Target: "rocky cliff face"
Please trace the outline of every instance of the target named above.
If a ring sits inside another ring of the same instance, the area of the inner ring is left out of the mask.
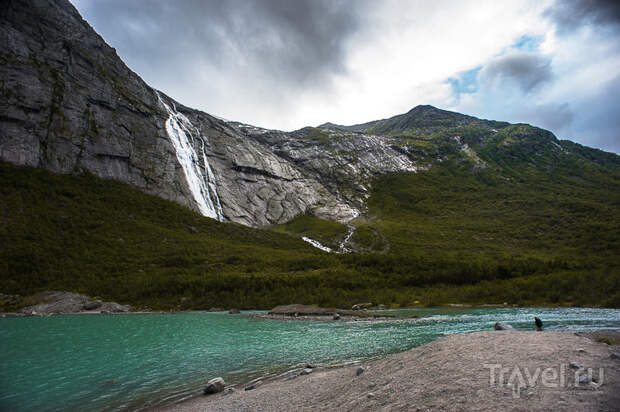
[[[16,164],[44,168],[63,174],[86,170],[101,177],[120,180],[152,193],[191,207],[207,216],[254,226],[261,226],[287,221],[299,213],[310,212],[328,218],[346,221],[357,214],[356,210],[331,193],[319,182],[303,174],[295,165],[221,121],[207,114],[184,107],[146,84],[122,62],[114,50],[105,43],[66,0],[11,0],[4,3],[0,13],[1,68],[0,73],[2,99],[0,103],[0,159]]]
[[[482,120],[428,106],[419,106],[402,115],[354,126],[340,126],[329,123],[292,132],[268,130],[237,122],[225,122],[206,113],[188,108],[150,87],[126,66],[111,47],[89,26],[67,0],[5,0],[0,11],[0,159],[19,165],[45,168],[58,173],[91,172],[98,176],[122,181],[148,192],[180,203],[212,218],[255,226],[263,226],[286,222],[302,212],[346,223],[362,213],[372,179],[380,174],[425,169],[449,158],[471,162],[474,170],[516,161],[547,167],[575,146],[557,140],[551,133],[527,126]]]

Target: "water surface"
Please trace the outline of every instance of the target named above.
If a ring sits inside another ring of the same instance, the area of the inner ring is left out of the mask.
[[[0,319],[0,410],[27,411],[139,409],[196,394],[211,377],[221,376],[231,383],[240,383],[256,377],[279,372],[308,363],[319,365],[339,364],[365,360],[407,350],[433,340],[442,335],[492,329],[496,321],[508,322],[518,329],[533,329],[533,315],[544,320],[546,330],[620,329],[620,310],[571,308],[517,308],[481,309],[443,308],[384,312],[418,314],[422,318],[407,320],[335,322],[331,321],[289,321],[253,319],[250,312],[238,315],[223,313],[201,313],[101,316],[56,316],[45,318],[14,318]]]

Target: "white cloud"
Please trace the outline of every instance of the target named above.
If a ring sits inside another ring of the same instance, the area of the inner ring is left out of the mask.
[[[179,0],[172,9],[170,3],[152,0],[148,9],[136,0],[79,0],[77,6],[87,19],[117,49],[124,60],[150,83],[183,103],[223,117],[271,128],[290,130],[329,121],[348,125],[402,114],[418,104],[430,104],[485,118],[530,123],[552,129],[560,138],[573,138],[583,143],[613,149],[613,123],[601,124],[605,111],[595,103],[599,97],[609,103],[613,97],[608,91],[620,75],[620,38],[613,19],[600,19],[601,12],[590,6],[567,26],[565,16],[571,16],[569,4],[554,14],[553,0],[476,0],[462,1],[390,0],[378,1],[298,0],[294,2],[275,0]],[[470,77],[455,90],[449,81],[465,73]]]

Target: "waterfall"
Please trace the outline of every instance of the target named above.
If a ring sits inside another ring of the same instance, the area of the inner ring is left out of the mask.
[[[351,224],[348,225],[348,232],[343,241],[340,243],[339,248],[339,253],[347,253],[351,252],[351,250],[345,246],[353,235],[355,231],[356,227]]]
[[[319,242],[313,239],[306,237],[301,237],[303,238],[301,239],[310,244],[316,248],[317,248],[326,252],[332,252],[332,249],[328,247],[323,245]]]
[[[200,213],[206,216],[222,221],[224,220],[221,204],[217,191],[217,186],[214,174],[207,159],[205,147],[206,142],[199,129],[192,124],[187,117],[176,111],[176,106],[172,108],[164,102],[158,92],[157,94],[160,102],[169,114],[165,124],[166,131],[174,147],[177,158],[182,168],[192,195],[198,206]],[[201,157],[197,154],[194,146],[197,140],[201,142],[200,151]]]

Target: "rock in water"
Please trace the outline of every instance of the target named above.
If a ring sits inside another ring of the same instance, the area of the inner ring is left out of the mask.
[[[309,368],[304,368],[300,373],[300,375],[307,375],[312,373],[313,371],[313,369]]]
[[[494,325],[494,329],[497,330],[514,330],[514,328],[510,325],[502,322],[498,322]]]
[[[223,378],[219,377],[212,379],[207,383],[207,385],[204,390],[204,394],[206,395],[218,393],[223,391],[225,386],[225,382]]]
[[[229,314],[239,314],[240,312],[240,310],[235,308],[229,310]]]
[[[341,317],[339,313],[335,313],[333,316],[333,320],[339,320]]]

